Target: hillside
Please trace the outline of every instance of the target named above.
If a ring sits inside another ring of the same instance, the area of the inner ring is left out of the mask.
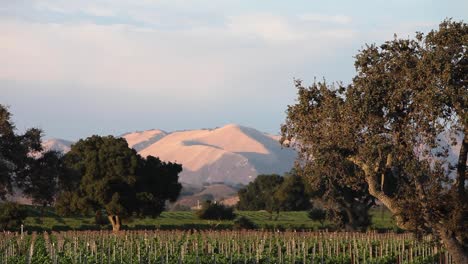
[[[158,157],[162,160],[180,163],[183,165],[183,171],[180,176],[180,181],[189,184],[201,185],[208,183],[246,184],[255,178],[258,174],[275,173],[282,174],[292,168],[297,154],[293,149],[282,148],[278,141],[278,136],[263,133],[255,129],[234,124],[230,124],[220,128],[167,132],[157,129],[127,133],[120,136],[126,139],[130,147],[134,148],[141,155],[145,157],[149,155]],[[44,148],[67,152],[73,142],[59,139],[52,139],[44,142]]]
[[[276,173],[281,174],[288,171],[292,168],[296,155],[294,150],[282,148],[275,136],[260,132],[255,129],[232,124],[220,128],[212,129],[179,131],[165,134],[158,134],[146,132],[147,136],[142,136],[144,132],[139,132],[124,134],[123,136],[131,146],[137,146],[148,145],[143,148],[135,148],[143,156],[151,155],[159,157],[163,160],[181,163],[184,167],[181,176],[181,181],[186,183],[197,184],[220,182],[232,184],[240,183],[244,184],[249,182],[259,174],[268,173]],[[152,145],[147,143],[153,141]]]

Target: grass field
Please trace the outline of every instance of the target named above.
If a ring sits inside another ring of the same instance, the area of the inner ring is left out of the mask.
[[[231,229],[233,225],[233,221],[224,221],[202,220],[197,218],[194,212],[190,211],[176,211],[174,212],[163,212],[158,218],[134,218],[124,222],[125,228],[132,229]],[[32,215],[26,218],[24,226],[25,230],[35,230],[39,231],[44,230],[54,230],[58,231],[71,230],[90,230],[107,229],[111,227],[107,226],[99,226],[95,224],[93,217],[63,217],[56,215],[52,209],[45,210],[42,217],[38,208],[28,207],[28,215]],[[260,229],[308,230],[316,230],[320,228],[330,228],[330,223],[325,223],[323,227],[320,223],[309,219],[306,211],[292,212],[281,212],[277,220],[269,220],[269,213],[262,211],[236,211],[237,216],[245,216],[252,220]],[[392,230],[396,229],[392,218],[388,211],[379,209],[373,209],[371,213],[373,221],[371,229],[383,229]]]

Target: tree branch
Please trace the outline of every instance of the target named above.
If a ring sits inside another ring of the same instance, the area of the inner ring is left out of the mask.
[[[368,164],[355,157],[352,156],[347,159],[352,162],[363,170],[365,175],[365,179],[368,185],[369,193],[383,203],[392,213],[395,217],[397,225],[401,228],[407,230],[412,230],[415,228],[411,224],[404,220],[402,216],[402,208],[398,205],[396,201],[387,195],[382,191],[378,187],[378,183],[375,177],[375,173],[373,172],[379,171],[379,165],[373,166],[372,170]]]

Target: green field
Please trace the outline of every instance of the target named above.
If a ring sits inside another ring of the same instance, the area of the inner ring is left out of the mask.
[[[222,221],[204,220],[198,219],[193,211],[176,211],[174,212],[163,212],[158,218],[133,218],[123,222],[124,228],[129,229],[223,229],[231,229],[233,225],[233,221]],[[62,217],[55,214],[53,210],[49,209],[45,210],[42,217],[39,209],[32,207],[28,207],[28,213],[29,217],[26,218],[24,225],[25,230],[33,231],[52,230],[58,231],[71,230],[90,230],[109,229],[111,226],[101,226],[94,224],[94,217]],[[292,212],[281,212],[279,216],[278,220],[269,220],[270,214],[264,211],[236,211],[237,216],[245,216],[252,220],[260,229],[306,230],[314,230],[326,228],[331,228],[330,223],[325,223],[323,227],[318,221],[313,221],[308,218],[306,211]],[[391,217],[388,211],[379,209],[373,209],[371,213],[373,217],[373,222],[371,229],[388,229],[394,230],[395,226]]]

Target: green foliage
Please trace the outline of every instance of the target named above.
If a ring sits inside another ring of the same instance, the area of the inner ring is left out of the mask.
[[[311,207],[310,199],[308,194],[302,178],[296,174],[292,174],[284,176],[284,181],[275,193],[276,198],[280,205],[282,211],[300,211],[305,210]]]
[[[216,221],[199,219],[196,215],[196,211],[165,211],[157,218],[152,218],[148,217],[140,218],[133,218],[132,221],[127,222],[128,229],[136,230],[147,229],[162,229],[166,230],[171,229],[187,230],[192,229],[232,229],[234,224],[231,220]],[[95,224],[94,216],[84,216],[63,217],[55,213],[53,209],[49,208],[45,208],[44,215],[40,218],[35,217],[41,215],[41,208],[30,206],[20,206],[26,211],[28,216],[24,222],[24,227],[26,231],[42,231],[85,230],[90,230],[109,229],[109,225],[100,226]],[[277,229],[284,230],[315,230],[322,227],[318,221],[314,221],[308,218],[307,211],[300,211],[284,212],[280,214],[277,220],[270,220],[270,214],[265,211],[234,211],[238,217],[245,216],[254,222],[259,229],[264,229],[273,230]],[[370,230],[385,231],[394,230],[400,232],[396,227],[391,214],[386,208],[371,209],[372,224]],[[336,230],[334,225],[326,222],[323,227],[332,230]],[[37,218],[41,222],[35,222]],[[105,219],[107,222],[107,218],[104,214]]]
[[[233,208],[217,203],[213,203],[210,201],[206,201],[202,204],[202,208],[196,212],[196,214],[200,219],[215,220],[231,220],[235,218],[235,216]]]
[[[318,208],[314,208],[309,211],[308,212],[308,217],[313,220],[321,222],[322,227],[327,217],[327,213],[325,210]]]
[[[238,193],[239,197],[239,201],[236,207],[240,210],[265,210],[271,213],[275,211],[279,211],[280,205],[275,195],[276,192],[284,181],[283,177],[275,174],[270,175],[258,175],[255,180],[251,182],[244,188],[240,189]]]
[[[295,145],[299,150],[303,173],[310,176],[312,185],[320,186],[327,199],[338,205],[336,213],[351,220],[363,214],[353,212],[365,211],[372,203],[369,194],[383,203],[394,214],[397,224],[402,228],[420,233],[432,233],[440,236],[458,263],[468,263],[468,241],[467,230],[468,200],[466,178],[468,154],[468,24],[448,19],[442,22],[437,29],[425,34],[417,32],[414,39],[395,38],[380,45],[368,45],[356,55],[355,65],[357,73],[351,85],[338,87],[319,82],[307,88],[297,81],[298,98],[296,104],[288,107],[286,123],[282,126],[283,143]],[[342,206],[342,201],[354,201],[360,202],[355,206]],[[367,216],[354,222],[369,223]]]
[[[26,213],[18,204],[10,202],[5,202],[7,203],[0,203],[0,230],[19,230],[21,225],[26,217]]]
[[[244,216],[240,216],[234,220],[234,224],[233,228],[238,230],[245,229],[256,229],[257,227],[257,225],[251,220],[248,217]]]
[[[105,214],[106,213],[101,210],[97,210],[94,216],[94,224],[102,226],[108,224],[108,220]]]
[[[0,199],[4,199],[6,195],[12,193],[14,185],[18,185],[23,180],[24,172],[32,158],[27,155],[30,153],[40,151],[42,150],[41,141],[41,131],[35,128],[29,129],[23,134],[15,134],[15,127],[11,120],[11,115],[7,108],[0,104]]]
[[[259,175],[250,183],[238,191],[239,201],[236,207],[240,210],[265,210],[270,213],[270,217],[272,217],[273,212],[276,212],[278,217],[280,211],[297,211],[304,210],[310,207],[310,202],[308,194],[302,178],[295,174],[287,175],[284,177],[274,174],[270,175]]]
[[[178,175],[182,170],[181,165],[169,162],[163,162],[158,158],[149,155],[146,159],[140,159],[140,165],[137,174],[136,190],[137,194],[138,210],[137,212],[139,216],[151,215],[152,216],[157,216],[164,210],[166,201],[174,202],[178,197],[183,186],[178,181]]]
[[[24,178],[22,183],[23,187],[23,192],[27,197],[31,198],[33,204],[44,206],[49,206],[53,203],[60,186],[58,182],[61,177],[67,173],[67,170],[62,161],[62,154],[55,151],[48,151],[41,154],[39,158],[31,158],[30,164],[24,172]]]
[[[80,213],[86,215],[93,214],[99,210],[105,210],[113,226],[118,230],[121,224],[121,219],[129,217],[135,213],[139,216],[149,215],[156,216],[163,212],[166,200],[174,201],[180,193],[181,186],[178,182],[178,175],[182,169],[179,164],[162,162],[157,158],[150,156],[145,159],[139,156],[135,150],[129,148],[125,139],[120,138],[93,136],[84,140],[78,141],[64,157],[65,163],[70,170],[71,178],[67,184],[69,186],[76,186],[75,189],[64,190],[57,199],[57,208],[59,212],[65,215],[73,213]]]

